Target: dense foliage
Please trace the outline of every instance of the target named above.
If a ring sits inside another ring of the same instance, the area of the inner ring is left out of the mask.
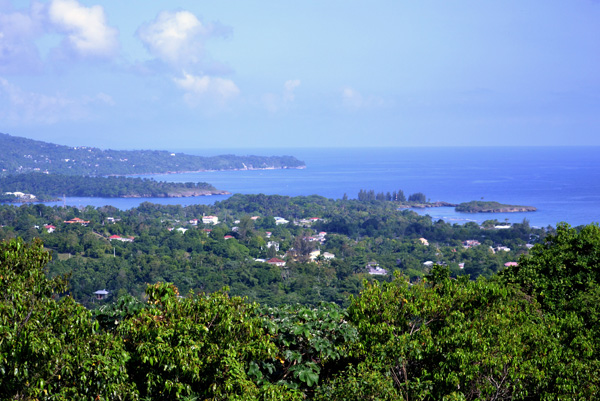
[[[76,148],[2,134],[0,132],[0,175],[34,171],[48,172],[54,174],[95,176],[112,175],[163,173],[179,171],[222,170],[278,168],[297,168],[304,167],[305,163],[292,156],[246,156],[224,155],[208,157],[203,157],[165,151],[138,150],[130,151],[106,150],[84,146]]]
[[[172,282],[183,292],[216,291],[225,286],[230,287],[230,293],[272,306],[290,303],[317,305],[323,300],[347,307],[349,295],[359,293],[364,279],[390,281],[396,270],[415,282],[428,273],[434,263],[448,266],[453,275],[490,276],[528,251],[527,244],[535,242],[546,234],[546,230],[529,227],[526,221],[503,230],[481,228],[478,224],[453,225],[398,208],[392,202],[347,200],[331,200],[316,196],[294,197],[255,195],[236,195],[214,205],[173,206],[144,203],[137,208],[123,211],[110,207],[95,208],[49,207],[42,205],[0,206],[0,239],[19,237],[30,240],[39,236],[54,256],[49,266],[51,276],[71,273],[71,295],[89,308],[97,304],[92,293],[106,288],[114,298],[126,293],[142,298],[147,283]],[[202,215],[218,215],[219,225],[202,224]],[[264,263],[273,256],[286,261],[286,266]],[[369,275],[369,265],[385,269],[385,274]],[[278,224],[274,217],[283,218],[290,223]],[[75,217],[86,224],[71,223]],[[465,241],[480,244],[466,247]]]
[[[470,281],[467,275],[452,279],[450,269],[435,265],[421,281],[413,283],[400,273],[387,282],[372,281],[343,308],[335,304],[262,306],[224,292],[181,294],[174,284],[157,283],[147,286],[143,302],[127,295],[98,309],[93,315],[63,294],[66,282],[63,278],[47,279],[44,270],[49,257],[38,241],[11,240],[0,245],[0,393],[7,399],[144,399],[347,400],[370,399],[395,400],[509,400],[593,399],[600,389],[599,317],[596,311],[600,296],[597,279],[600,266],[600,228],[594,224],[578,230],[562,225],[535,246],[531,253],[520,257],[518,265],[509,266],[499,275]]]
[[[58,175],[35,173],[22,174],[0,177],[0,194],[4,194],[8,192],[20,192],[35,195],[38,200],[50,199],[63,196],[76,197],[167,197],[190,196],[219,193],[225,193],[221,191],[217,191],[212,185],[204,182],[194,183],[175,183],[138,178],[116,176],[106,177],[93,177]],[[0,195],[0,200],[5,201],[12,201],[19,200],[13,195]]]

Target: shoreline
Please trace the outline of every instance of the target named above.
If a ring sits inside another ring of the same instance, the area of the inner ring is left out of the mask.
[[[306,169],[306,165],[302,165],[304,166],[292,167],[287,166],[281,167],[275,167],[253,168],[255,167],[247,168],[225,169],[213,169],[191,170],[174,171],[160,172],[146,173],[124,174],[111,174],[106,176],[114,176],[133,177],[144,176],[161,175],[184,174],[192,173],[213,172],[238,171],[270,170],[277,170],[294,169],[301,170]]]

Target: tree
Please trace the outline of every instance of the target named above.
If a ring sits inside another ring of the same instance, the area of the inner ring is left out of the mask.
[[[238,228],[237,234],[242,241],[247,242],[253,234],[254,226],[254,222],[249,215],[245,215],[240,218],[240,222],[237,224]]]
[[[554,336],[559,339],[560,344],[556,349],[555,355],[556,361],[548,372],[549,378],[546,392],[556,395],[560,398],[585,399],[594,398],[600,389],[600,345],[598,341],[600,337],[600,314],[597,307],[600,302],[600,227],[596,224],[586,226],[579,230],[572,228],[567,224],[558,224],[555,234],[547,236],[544,242],[536,244],[529,255],[521,257],[517,266],[511,266],[501,273],[501,278],[510,285],[517,285],[529,296],[539,301],[545,318],[556,326]]]
[[[392,377],[396,388],[404,399],[526,399],[532,394],[538,394],[547,382],[546,372],[557,355],[545,356],[558,344],[547,323],[537,312],[539,305],[523,294],[498,282],[486,280],[469,281],[466,276],[458,280],[450,278],[448,270],[437,266],[423,282],[411,286],[403,277],[396,277],[393,282],[380,285],[377,281],[366,285],[359,297],[354,298],[348,311],[350,320],[359,330],[361,352],[367,371],[379,371],[380,375]]]
[[[0,392],[3,398],[25,399],[44,398],[69,399],[79,398],[132,399],[137,397],[122,363],[128,359],[123,344],[111,335],[99,331],[98,324],[92,320],[90,313],[68,295],[56,300],[58,295],[67,291],[67,282],[64,277],[46,278],[44,269],[51,257],[43,249],[41,241],[37,240],[29,245],[18,239],[0,244],[0,349]]]
[[[408,199],[409,202],[424,203],[426,202],[426,197],[423,193],[419,192],[416,193],[412,194],[411,194]]]
[[[269,394],[273,397],[277,394],[283,399],[297,399],[297,393],[281,385],[260,384],[253,379],[261,377],[257,362],[275,358],[277,351],[256,312],[258,305],[248,303],[238,297],[231,298],[224,292],[217,292],[209,295],[201,294],[180,298],[177,288],[171,284],[159,283],[147,287],[148,306],[119,326],[118,331],[124,339],[131,356],[127,366],[137,387],[143,396],[153,398],[195,397],[217,399],[235,398],[253,400]]]

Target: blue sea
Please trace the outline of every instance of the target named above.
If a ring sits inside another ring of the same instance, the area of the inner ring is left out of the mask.
[[[421,214],[428,214],[435,220],[442,219],[451,223],[480,222],[490,219],[515,223],[527,219],[531,225],[540,227],[553,226],[560,222],[566,222],[574,226],[600,221],[600,147],[460,147],[450,148],[422,147],[411,148],[257,149],[169,149],[187,153],[207,156],[221,154],[292,155],[306,162],[306,169],[204,172],[147,176],[157,180],[177,182],[209,182],[219,189],[245,194],[320,195],[328,198],[355,197],[361,189],[383,192],[403,190],[406,196],[412,193],[423,192],[429,200],[456,203],[478,200],[497,201],[503,203],[538,207],[536,212],[520,213],[470,214],[458,213],[452,208],[433,208],[415,211]],[[66,203],[75,206],[93,205],[98,206],[109,204],[122,209],[132,208],[145,201],[163,204],[211,204],[229,196],[209,196],[190,198],[111,199],[107,198],[67,198]]]

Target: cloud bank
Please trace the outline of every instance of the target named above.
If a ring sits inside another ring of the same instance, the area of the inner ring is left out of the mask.
[[[88,8],[81,5],[75,0],[53,0],[48,7],[48,19],[57,31],[66,36],[60,47],[68,53],[81,57],[111,58],[118,52],[118,30],[107,25],[104,9],[99,4]]]
[[[28,10],[20,11],[10,10],[6,11],[0,10],[0,72],[12,74],[40,72],[45,65],[35,41],[47,35],[59,35],[62,39],[61,43],[49,51],[52,56],[50,62],[54,63],[60,60],[67,62],[82,59],[109,59],[115,56],[119,51],[118,31],[107,24],[106,18],[103,7],[97,5],[90,7],[83,6],[75,0],[53,0],[47,4],[33,2]]]
[[[201,22],[193,13],[186,11],[173,12],[165,11],[159,13],[155,20],[140,27],[137,32],[138,37],[144,44],[151,55],[161,62],[169,66],[175,76],[173,80],[177,87],[184,91],[184,98],[189,105],[194,106],[205,100],[214,100],[217,105],[223,105],[227,101],[237,96],[241,91],[231,79],[211,76],[202,72],[207,63],[205,47],[206,41],[212,37],[225,36],[229,33],[229,29],[213,22],[208,24]]]

